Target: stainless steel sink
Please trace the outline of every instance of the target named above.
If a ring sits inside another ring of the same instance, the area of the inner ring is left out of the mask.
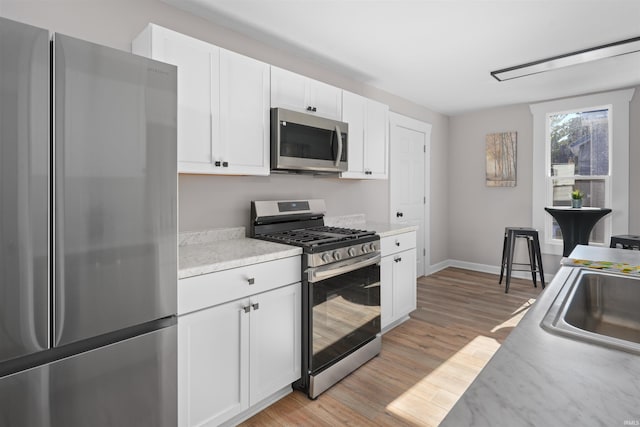
[[[640,277],[585,269],[576,268],[568,278],[542,322],[542,327],[551,332],[609,347],[640,353]]]

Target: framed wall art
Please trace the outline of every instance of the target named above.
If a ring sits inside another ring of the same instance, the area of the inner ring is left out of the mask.
[[[490,187],[516,187],[516,181],[517,138],[517,132],[508,132],[486,134],[486,185]]]

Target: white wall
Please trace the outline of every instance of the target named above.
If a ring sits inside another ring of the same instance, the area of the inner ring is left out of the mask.
[[[16,20],[97,43],[129,51],[131,41],[149,21],[261,60],[326,82],[389,104],[391,110],[432,124],[431,183],[432,210],[431,215],[431,265],[448,259],[447,212],[447,169],[448,117],[326,69],[308,59],[293,56],[156,0],[0,0],[0,16]],[[344,181],[335,179],[288,175],[277,175],[269,177],[222,177],[182,175],[179,180],[179,227],[181,231],[230,226],[249,225],[249,200],[254,199],[313,197],[326,199],[329,215],[364,213],[373,221],[388,221],[388,181]]]
[[[490,266],[500,266],[504,226],[531,226],[532,198],[532,160],[533,148],[532,133],[533,119],[528,103],[478,111],[450,118],[449,175],[449,259]],[[485,137],[487,133],[517,131],[517,186],[512,188],[486,187],[485,182]],[[630,104],[630,216],[629,233],[640,234],[640,171],[636,162],[640,157],[640,96],[636,87],[636,93]],[[544,273],[555,273],[558,268],[560,257],[543,254]]]

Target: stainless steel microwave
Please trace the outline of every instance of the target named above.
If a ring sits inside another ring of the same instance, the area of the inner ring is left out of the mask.
[[[320,172],[339,172],[346,171],[348,166],[347,162],[348,124],[346,123],[312,115],[280,108],[271,108],[271,169],[277,171]]]

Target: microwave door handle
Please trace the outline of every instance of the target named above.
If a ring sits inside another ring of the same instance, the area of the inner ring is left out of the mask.
[[[336,157],[335,162],[335,166],[338,167],[341,159],[342,150],[343,144],[341,131],[338,125],[336,125],[335,128],[337,136],[338,142],[338,148]]]

